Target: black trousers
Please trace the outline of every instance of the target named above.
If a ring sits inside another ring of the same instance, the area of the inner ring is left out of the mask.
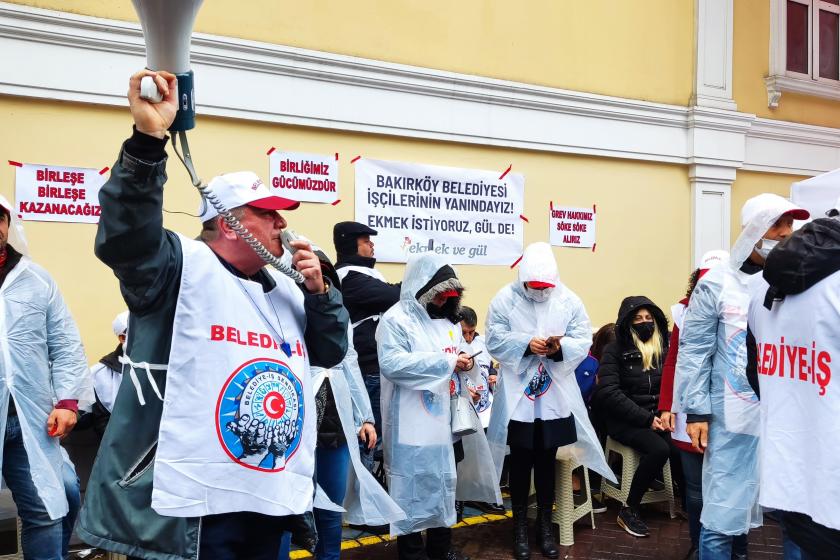
[[[533,450],[511,445],[509,459],[510,468],[509,477],[509,486],[513,508],[526,506],[530,490],[531,474],[533,469],[537,501],[538,507],[551,507],[554,501],[555,485],[554,467],[557,447],[546,449]]]
[[[233,513],[204,516],[202,520],[199,557],[217,560],[276,560],[278,557],[282,532],[281,522],[282,518],[251,512],[237,512]]]
[[[445,559],[451,547],[451,538],[452,530],[446,526],[439,528],[431,528],[426,530],[426,541],[424,546],[423,538],[421,532],[413,533],[397,537],[398,557],[401,560],[408,560]]]
[[[675,449],[670,440],[670,433],[657,431],[650,428],[639,428],[622,426],[617,429],[611,430],[610,436],[623,444],[632,448],[641,454],[641,459],[632,480],[627,501],[629,507],[638,508],[642,498],[652,482],[660,473],[673,452],[676,456]],[[672,461],[673,465],[678,461]]]
[[[546,420],[537,419],[533,422],[510,421],[507,442],[510,447],[509,464],[509,484],[512,507],[526,507],[530,489],[532,469],[538,507],[551,508],[554,502],[555,484],[554,468],[557,449],[561,446],[576,442],[576,430],[573,415],[565,418]]]
[[[786,512],[780,512],[781,521],[791,538],[802,550],[802,560],[827,560],[840,558],[840,530],[831,529],[815,522],[808,516],[802,513]]]

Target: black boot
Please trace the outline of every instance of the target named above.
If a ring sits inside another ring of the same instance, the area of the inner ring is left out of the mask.
[[[513,553],[515,560],[526,560],[530,558],[530,551],[528,541],[528,531],[527,506],[513,506],[512,510],[514,525],[514,532]]]
[[[553,559],[559,558],[559,550],[553,534],[552,511],[552,507],[538,507],[537,512],[537,522],[536,533],[538,546],[545,557]]]

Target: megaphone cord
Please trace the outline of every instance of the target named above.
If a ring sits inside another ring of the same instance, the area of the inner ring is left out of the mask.
[[[209,203],[214,207],[231,229],[253,249],[263,261],[300,284],[304,283],[304,278],[301,273],[283,262],[277,257],[271,254],[260,241],[256,239],[226,207],[222,203],[207,185],[203,184],[196,172],[192,161],[185,131],[173,132],[172,141],[174,151],[189,173],[192,183],[199,191],[205,203]],[[179,150],[176,139],[180,141],[182,150]]]

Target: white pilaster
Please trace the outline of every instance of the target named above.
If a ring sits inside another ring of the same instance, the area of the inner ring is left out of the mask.
[[[733,99],[732,90],[733,17],[733,0],[695,0],[695,78],[692,105],[736,111],[737,107]]]
[[[728,249],[730,245],[731,197],[731,187],[736,175],[736,168],[695,164],[690,167],[689,175],[691,186],[691,229],[692,235],[691,268],[695,268],[700,258],[707,250]]]

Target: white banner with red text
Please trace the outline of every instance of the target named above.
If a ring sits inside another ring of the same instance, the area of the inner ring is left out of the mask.
[[[98,169],[22,163],[18,165],[16,171],[16,212],[22,220],[86,223],[98,223],[101,210],[97,194],[107,178]]]
[[[332,203],[338,199],[338,163],[334,156],[283,151],[276,150],[269,154],[270,171],[269,176],[269,183],[274,194],[281,197],[303,202]]]
[[[361,159],[355,165],[355,220],[378,230],[374,257],[383,262],[406,262],[414,253],[433,252],[445,256],[451,264],[510,265],[520,257],[523,250],[523,231],[524,175],[516,173],[460,168],[366,159]]]
[[[561,207],[551,204],[549,224],[550,232],[550,245],[557,246],[591,248],[596,245],[596,214],[594,206],[589,208],[567,207]]]

